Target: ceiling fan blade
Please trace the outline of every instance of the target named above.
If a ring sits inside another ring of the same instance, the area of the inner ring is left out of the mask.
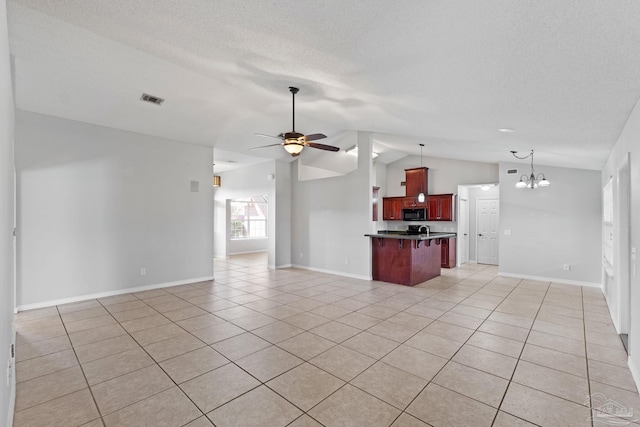
[[[312,148],[320,149],[328,151],[331,151],[335,152],[340,151],[339,147],[332,146],[324,144],[310,142],[306,142],[308,143],[304,144]]]
[[[276,146],[281,146],[285,144],[283,143],[277,143],[275,144],[266,145],[262,146],[249,148],[249,150],[252,150],[264,148]]]
[[[258,133],[255,133],[256,136],[266,137],[278,139],[283,139],[283,137],[281,135],[275,136]]]
[[[326,135],[319,133],[316,134],[306,135],[305,138],[306,141],[312,141],[327,138]]]

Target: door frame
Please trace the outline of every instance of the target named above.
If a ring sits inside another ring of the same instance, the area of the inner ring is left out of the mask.
[[[619,315],[619,333],[624,334],[628,334],[630,329],[632,311],[630,306],[631,296],[630,228],[631,226],[630,207],[630,197],[631,183],[629,153],[628,153],[617,168],[616,179],[616,193],[617,199],[615,203],[615,207],[617,212],[614,224],[614,229],[617,235],[617,241],[613,250],[617,249],[617,253],[614,262],[617,266],[619,289],[618,311]]]
[[[457,259],[456,266],[460,266],[464,263],[468,263],[469,261],[469,198],[458,197],[458,225],[457,230],[458,234],[457,249]],[[465,243],[463,245],[464,237],[459,235],[464,231],[462,226],[466,224],[466,230],[467,234]],[[467,206],[464,210],[460,208],[464,202]],[[463,211],[465,215],[462,215]]]

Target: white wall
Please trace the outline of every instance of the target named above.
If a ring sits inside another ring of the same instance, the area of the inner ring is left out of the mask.
[[[443,194],[456,193],[458,185],[465,185],[498,182],[498,164],[465,161],[430,157],[423,157],[422,165],[429,168],[428,175],[428,194]],[[409,156],[387,165],[387,192],[382,194],[386,197],[393,196],[405,196],[405,188],[399,184],[405,180],[405,169],[420,167],[420,156]]]
[[[249,239],[233,239],[229,241],[229,255],[242,254],[252,253],[259,252],[264,252],[268,251],[268,238],[253,238]]]
[[[623,130],[602,171],[601,178],[598,183],[600,186],[604,185],[610,176],[614,176],[614,219],[617,215],[616,202],[620,196],[617,192],[616,178],[618,170],[626,157],[630,156],[631,189],[630,193],[631,229],[629,238],[631,247],[640,249],[640,194],[640,165],[637,161],[640,157],[640,107],[637,103]],[[637,260],[631,260],[631,269],[632,273],[630,277],[631,293],[630,297],[631,313],[631,322],[629,334],[629,365],[637,386],[640,388],[640,315],[637,314],[640,307],[640,279],[635,271]],[[615,289],[609,289],[617,297],[607,299],[612,316],[617,325],[619,321],[620,306],[628,302],[618,281],[614,280]],[[617,263],[614,267],[614,278],[620,275]],[[617,255],[631,258],[629,253]],[[615,241],[620,241],[620,236],[614,236]],[[614,227],[614,233],[619,232]]]
[[[9,48],[8,43],[6,7],[6,0],[0,0],[0,243],[0,364],[2,373],[0,383],[0,424],[11,425],[15,392],[15,383],[13,379],[8,386],[4,376],[10,347],[14,342],[13,321],[14,299],[14,261],[13,238],[14,216],[14,173],[13,156],[14,134],[14,111]],[[15,378],[15,371],[12,367],[12,378]]]
[[[537,278],[562,282],[601,286],[601,237],[602,215],[600,179],[600,172],[596,171],[542,166],[536,166],[536,171],[544,173],[551,183],[549,187],[532,190],[514,188],[520,176],[505,174],[508,168],[523,168],[523,163],[500,163],[500,241],[499,270],[501,274]],[[563,264],[571,264],[571,271],[563,271]],[[511,235],[505,235],[503,230],[511,230]]]
[[[18,210],[18,306],[25,306],[139,287],[210,278],[213,274],[212,257],[212,198],[211,175],[212,148],[194,145],[37,114],[18,111],[16,119],[16,155]],[[191,192],[192,180],[199,184],[199,192]],[[146,275],[141,276],[141,268],[146,268]]]
[[[370,156],[358,155],[358,170],[344,176],[308,181],[297,181],[297,161],[292,168],[292,235],[292,263],[301,267],[356,277],[371,278],[370,239],[363,236],[372,230],[372,206],[371,202],[372,180],[372,162]],[[358,132],[358,143],[359,153],[371,152],[371,143],[370,134],[366,132]]]

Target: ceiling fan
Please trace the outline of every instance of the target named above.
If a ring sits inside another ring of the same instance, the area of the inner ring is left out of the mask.
[[[304,135],[295,131],[295,96],[299,89],[295,87],[289,87],[289,89],[292,94],[292,131],[290,132],[282,133],[277,136],[274,136],[262,134],[257,134],[255,135],[280,139],[282,140],[282,142],[275,144],[251,148],[250,150],[282,145],[286,151],[294,157],[299,156],[304,147],[308,147],[336,152],[340,150],[338,147],[312,142],[318,140],[326,138],[326,135],[319,133],[307,135]]]

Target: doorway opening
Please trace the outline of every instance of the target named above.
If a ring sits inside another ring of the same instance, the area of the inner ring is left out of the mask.
[[[498,236],[499,214],[492,218],[494,220],[493,225],[491,245],[488,248],[494,251],[494,256],[488,257],[484,254],[486,242],[479,243],[486,236],[480,236],[477,234],[486,234],[479,231],[479,226],[483,226],[479,221],[479,206],[478,202],[481,200],[495,200],[494,206],[496,215],[499,208],[499,187],[498,183],[489,183],[487,184],[458,185],[458,222],[457,226],[458,242],[457,250],[458,266],[467,263],[498,265]]]

